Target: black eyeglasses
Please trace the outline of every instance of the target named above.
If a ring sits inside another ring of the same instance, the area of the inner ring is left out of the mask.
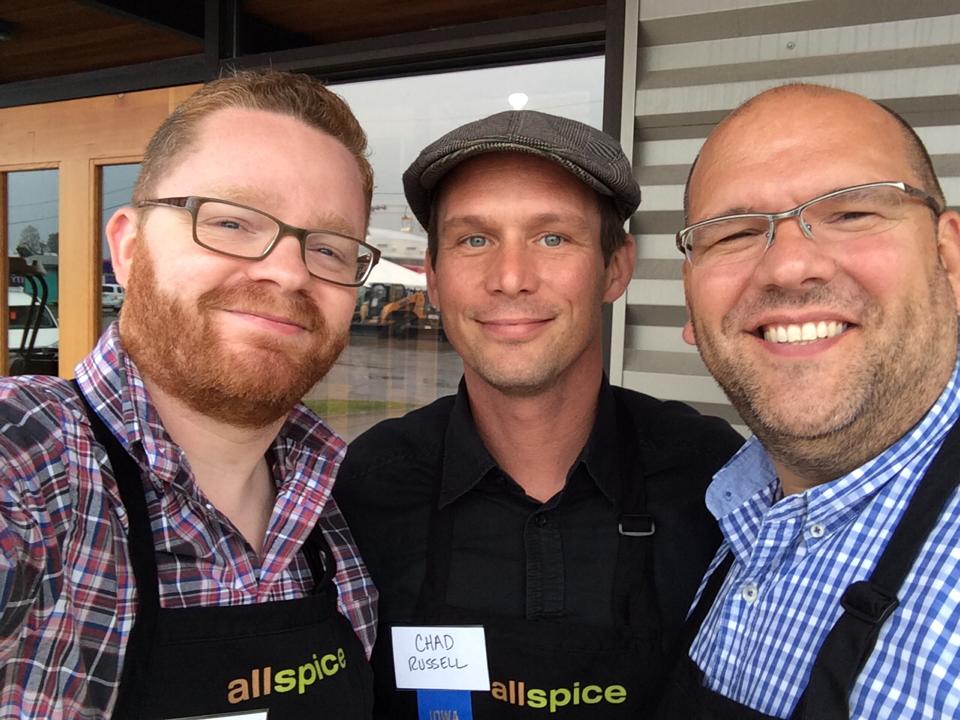
[[[773,243],[778,221],[796,217],[802,232],[807,238],[825,243],[839,242],[892,229],[905,218],[910,199],[921,201],[938,216],[944,211],[940,203],[926,192],[902,182],[885,181],[852,186],[816,197],[792,209],[779,213],[747,213],[721,216],[698,222],[683,229],[676,236],[677,247],[695,267],[709,267],[758,260]]]
[[[380,258],[380,250],[360,240],[334,231],[319,229],[304,229],[289,225],[262,211],[226,200],[194,196],[142,200],[136,207],[159,206],[186,210],[192,217],[193,240],[200,246],[223,255],[260,261],[272,252],[281,237],[290,236],[299,240],[303,261],[311,276],[339,285],[355,287],[363,284]]]

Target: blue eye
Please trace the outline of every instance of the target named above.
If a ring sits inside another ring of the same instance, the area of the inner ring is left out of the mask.
[[[540,240],[546,247],[558,247],[563,244],[564,238],[556,234],[547,234],[541,237]]]
[[[480,248],[486,246],[487,240],[484,236],[478,235],[473,235],[465,238],[464,242],[471,248]]]

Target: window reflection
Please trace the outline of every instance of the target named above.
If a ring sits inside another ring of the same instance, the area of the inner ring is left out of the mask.
[[[58,170],[50,169],[7,173],[7,231],[10,274],[7,297],[8,345],[7,370],[9,374],[57,374],[59,335],[59,216]]]
[[[124,301],[124,291],[117,281],[114,273],[104,229],[107,221],[116,209],[130,202],[133,190],[140,167],[139,163],[131,164],[108,165],[101,168],[101,206],[100,210],[101,246],[101,332],[107,329],[110,323],[116,319]]]

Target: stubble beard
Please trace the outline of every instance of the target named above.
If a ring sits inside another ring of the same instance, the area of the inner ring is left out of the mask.
[[[130,355],[142,376],[196,412],[226,424],[249,428],[262,428],[286,416],[302,398],[333,366],[346,344],[348,329],[333,334],[312,299],[302,294],[281,297],[255,281],[216,288],[201,295],[194,309],[159,288],[152,259],[143,241],[138,238],[133,263],[134,273],[130,280],[119,326],[122,347]],[[295,350],[282,338],[265,337],[243,354],[228,347],[211,321],[211,314],[219,308],[258,310],[293,319],[311,331],[311,341]]]
[[[757,378],[763,375],[731,345],[724,351],[722,342],[693,319],[702,359],[729,399],[774,459],[815,485],[844,475],[885,450],[920,420],[942,390],[952,372],[957,338],[956,310],[951,319],[937,309],[954,308],[952,293],[943,272],[930,280],[926,317],[912,305],[904,305],[900,318],[891,320],[876,303],[863,304],[859,317],[864,331],[885,332],[889,342],[882,337],[869,338],[857,362],[848,370],[836,397],[823,397],[824,404],[832,403],[832,410],[807,418],[798,417],[784,399],[770,400],[776,393],[811,392],[803,383],[817,368],[798,364],[794,376],[781,376],[779,388],[764,388]],[[762,301],[773,307],[816,305],[837,308],[837,302],[829,303],[830,290],[820,287],[799,298],[773,292]],[[727,330],[739,326],[733,313],[723,319],[724,336],[732,336]],[[944,349],[941,358],[934,357],[940,349]],[[892,321],[895,327],[883,327]]]
[[[532,363],[513,363],[507,364],[490,360],[480,355],[471,366],[472,370],[488,385],[503,395],[510,397],[533,397],[546,392],[558,382],[561,372],[555,364],[536,361]]]

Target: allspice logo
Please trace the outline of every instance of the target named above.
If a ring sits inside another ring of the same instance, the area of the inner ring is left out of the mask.
[[[316,684],[346,668],[346,655],[343,648],[338,648],[335,653],[328,653],[318,657],[316,653],[312,654],[312,658],[306,662],[296,666],[274,670],[273,666],[265,666],[251,669],[249,677],[235,678],[227,683],[227,699],[229,703],[235,704],[277,693],[297,692],[302,695]]]
[[[583,684],[579,681],[574,682],[571,687],[563,687],[543,689],[539,688],[528,688],[525,681],[511,679],[504,682],[498,681],[491,681],[491,694],[496,700],[519,706],[524,706],[534,709],[545,709],[550,713],[555,713],[566,707],[586,705],[591,706],[603,703],[618,705],[626,701],[628,692],[623,685],[613,684],[605,687],[597,684]]]

